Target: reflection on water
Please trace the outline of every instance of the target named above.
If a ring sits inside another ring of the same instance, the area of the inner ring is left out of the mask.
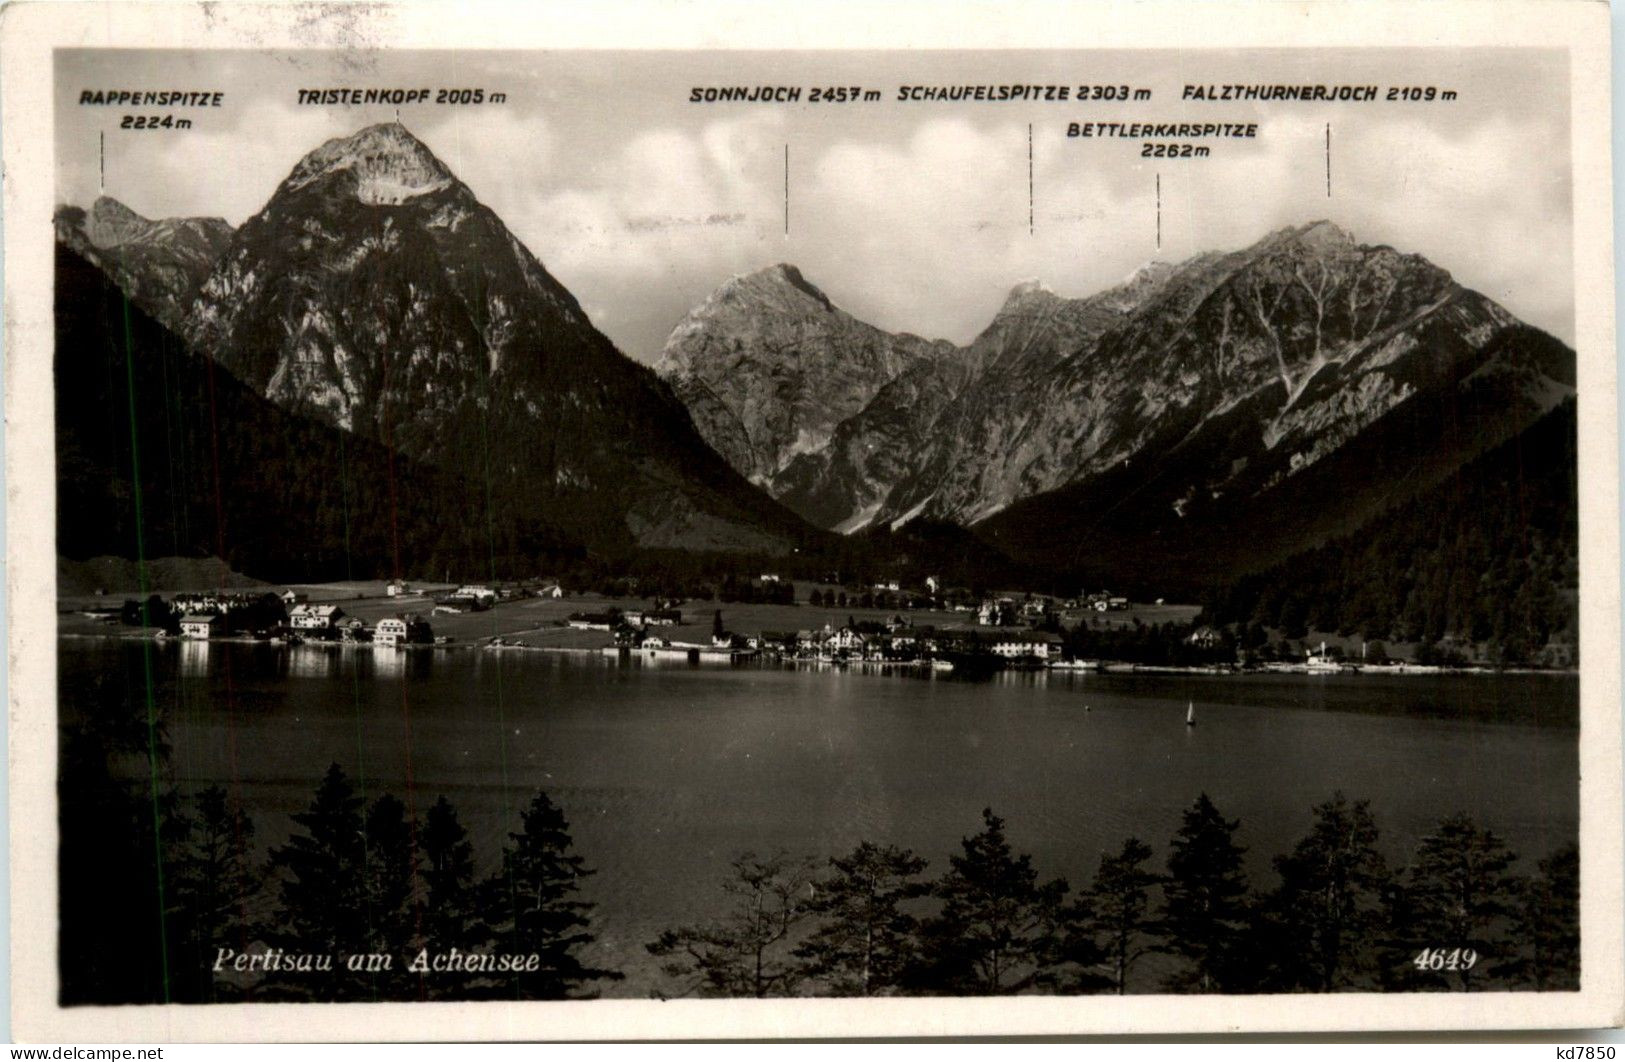
[[[408,655],[417,655],[393,648],[382,648],[370,651],[369,656],[374,677],[382,679],[401,679],[405,674]]]
[[[289,677],[304,679],[324,679],[337,677],[340,671],[342,649],[334,647],[299,644],[289,647],[286,652],[287,667],[286,672]]]
[[[179,649],[179,669],[182,676],[189,677],[200,677],[206,675],[208,670],[210,646],[208,642],[203,640],[182,640]]]
[[[597,907],[595,960],[629,972],[615,994],[644,996],[658,979],[644,945],[662,929],[716,913],[719,878],[739,850],[835,855],[863,839],[915,848],[939,870],[988,805],[1008,820],[1012,843],[1032,854],[1041,873],[1086,883],[1103,852],[1133,833],[1163,852],[1185,806],[1205,791],[1229,818],[1238,818],[1254,881],[1273,881],[1270,861],[1308,828],[1310,808],[1337,789],[1372,802],[1389,856],[1399,862],[1446,813],[1465,811],[1506,838],[1529,866],[1578,833],[1578,680],[1573,676],[1240,676],[1001,673],[979,682],[929,670],[703,664],[581,655],[193,643],[152,648],[154,692],[174,748],[169,768],[183,787],[219,782],[241,795],[256,821],[256,842],[281,845],[328,763],[339,762],[373,794],[392,791],[420,815],[442,794],[455,803],[487,872],[531,792],[545,786],[567,813],[578,850],[598,872],[585,886]],[[138,644],[64,640],[59,653],[63,717],[97,709],[109,686],[137,691],[146,680]],[[1193,702],[1197,726],[1184,725]]]

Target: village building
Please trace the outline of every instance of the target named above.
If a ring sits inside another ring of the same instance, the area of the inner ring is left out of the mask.
[[[576,629],[609,631],[621,624],[621,616],[616,613],[573,613],[568,617],[566,622],[569,627]]]
[[[409,586],[403,581],[396,580],[387,584],[385,588],[386,595],[390,597],[396,597],[410,592]]]
[[[217,613],[190,613],[182,616],[179,622],[181,637],[192,639],[207,639],[218,635],[222,631],[224,624],[223,617]]]
[[[290,611],[288,619],[291,627],[301,630],[328,630],[336,628],[345,615],[341,608],[335,605],[322,605],[298,604]]]
[[[1211,626],[1205,625],[1195,629],[1186,639],[1188,644],[1202,648],[1214,648],[1222,643],[1222,634]]]
[[[449,606],[457,612],[468,612],[481,611],[491,608],[497,600],[496,592],[482,586],[464,586],[452,592],[438,596],[434,599],[437,606]],[[435,611],[442,611],[437,607]]]
[[[1044,632],[1025,631],[1006,635],[1002,635],[990,645],[991,651],[995,654],[1008,659],[1022,659],[1047,660],[1053,655],[1058,655],[1062,642],[1059,636]]]
[[[223,612],[221,595],[201,593],[183,593],[175,596],[170,602],[171,608],[178,612],[200,614]]]
[[[429,644],[433,642],[433,636],[430,624],[417,615],[407,615],[379,620],[373,631],[373,644],[382,647],[395,647],[413,644]]]
[[[564,597],[564,591],[561,585],[557,583],[550,583],[543,586],[535,592],[535,596],[543,598],[558,599]]]
[[[226,614],[234,610],[241,611],[261,607],[265,600],[276,600],[276,596],[269,594],[231,593],[205,593],[194,592],[177,594],[170,602],[172,610],[189,613],[215,613]]]
[[[824,646],[827,651],[849,653],[860,652],[865,648],[866,640],[864,636],[851,626],[845,626],[829,634],[824,641]]]
[[[648,610],[630,609],[621,614],[625,623],[634,626],[673,626],[681,623],[681,612],[677,610],[653,608]]]
[[[1052,610],[1052,600],[1042,596],[1036,596],[1024,601],[1021,606],[1020,611],[1023,616],[1038,619],[1049,615]]]
[[[889,659],[910,659],[918,656],[920,649],[920,640],[909,631],[898,631],[893,634],[884,647],[883,655]]]
[[[1005,626],[1013,623],[1015,616],[1014,602],[1007,598],[994,599],[990,598],[983,600],[977,610],[978,623],[985,626]]]
[[[748,641],[749,648],[791,655],[797,651],[799,636],[794,632],[763,631]]]
[[[308,595],[289,589],[280,594],[280,598],[286,607],[291,608],[297,605],[306,603],[308,600]]]

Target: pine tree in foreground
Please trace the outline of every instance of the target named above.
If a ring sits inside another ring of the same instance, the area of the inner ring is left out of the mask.
[[[170,901],[174,912],[172,937],[178,961],[173,965],[183,984],[175,987],[174,999],[190,1002],[211,1002],[241,997],[235,987],[215,976],[212,967],[221,949],[246,952],[250,943],[247,913],[262,887],[262,877],[248,859],[254,831],[253,821],[229,801],[224,789],[213,785],[197,794],[191,812],[178,827],[171,872]]]
[[[481,890],[475,879],[474,849],[453,805],[442,795],[426,814],[421,835],[422,857],[419,869],[423,885],[423,947],[432,955],[449,955],[454,948],[465,953],[484,948],[490,941],[490,930],[481,917]],[[470,972],[450,981],[432,974],[427,979],[427,994],[435,998],[464,998],[493,994],[494,980]],[[486,888],[491,895],[501,895],[494,885]]]
[[[1417,978],[1469,991],[1490,973],[1492,960],[1512,953],[1509,922],[1515,911],[1517,884],[1508,870],[1517,857],[1498,836],[1477,826],[1467,815],[1459,814],[1444,819],[1433,833],[1423,839],[1403,880],[1406,936],[1418,943]],[[1433,952],[1444,952],[1444,957],[1431,962]]]
[[[917,918],[902,909],[904,904],[929,892],[929,886],[918,880],[927,863],[907,850],[864,842],[845,857],[830,858],[831,874],[815,883],[807,909],[821,924],[794,952],[804,962],[807,977],[822,984],[830,994],[845,996],[874,996],[896,991],[916,946]]]
[[[1570,842],[1540,862],[1536,876],[1521,883],[1514,912],[1513,938],[1521,944],[1518,955],[1499,971],[1513,981],[1513,987],[1530,987],[1540,990],[1577,990],[1580,986],[1579,848]]]
[[[950,870],[933,885],[933,893],[941,902],[941,911],[921,928],[922,952],[920,966],[908,977],[911,987],[932,993],[977,995],[1010,994],[1036,988],[1055,988],[1064,976],[1065,898],[1069,885],[1061,878],[1040,884],[1030,854],[1016,855],[1005,835],[1003,820],[984,808],[982,832],[962,840],[962,854],[950,857]]]
[[[1153,949],[1158,926],[1152,913],[1150,891],[1163,879],[1145,866],[1153,856],[1152,849],[1138,838],[1126,839],[1118,855],[1102,855],[1099,868],[1089,891],[1093,934],[1105,950],[1111,988],[1120,995],[1125,993],[1132,968],[1139,959]]]
[[[367,845],[362,814],[363,802],[338,764],[331,764],[306,811],[291,816],[299,831],[271,853],[272,869],[281,873],[280,900],[274,922],[265,929],[266,940],[288,952],[330,957],[332,968],[317,975],[295,972],[271,979],[293,995],[329,1001],[374,999],[375,994],[363,978],[348,976],[344,962],[347,956],[367,953],[372,939],[374,914],[367,885]]]
[[[369,915],[366,955],[389,957],[385,969],[368,969],[362,972],[372,993],[380,999],[409,1000],[421,998],[427,990],[426,981],[409,970],[408,957],[421,947],[420,927],[423,914],[416,878],[415,826],[409,820],[406,806],[392,795],[383,794],[368,808],[364,822],[366,847],[365,902]]]
[[[1268,957],[1271,968],[1263,972],[1262,985],[1266,990],[1329,992],[1367,985],[1380,923],[1380,901],[1389,879],[1386,864],[1377,848],[1378,832],[1367,801],[1351,802],[1339,791],[1331,800],[1315,808],[1311,833],[1297,842],[1292,852],[1274,859],[1282,883],[1265,901],[1253,950]]]
[[[172,793],[164,787],[155,794],[151,787],[169,755],[161,725],[149,732],[141,709],[131,698],[132,685],[117,674],[98,676],[86,703],[95,703],[99,710],[61,728],[58,798],[59,1001],[64,1004],[158,1003],[175,1000],[171,975],[175,969],[164,911],[167,841],[160,826],[172,807]],[[118,762],[143,764],[140,780],[129,780],[115,766]]]
[[[472,942],[471,927],[477,919],[474,850],[455,807],[442,795],[426,814],[422,834],[423,857],[419,869],[425,888],[424,932],[427,945],[442,950],[451,946],[468,947]]]
[[[1237,990],[1242,962],[1241,943],[1247,920],[1247,883],[1241,860],[1245,851],[1233,839],[1240,822],[1225,819],[1204,792],[1183,814],[1181,827],[1173,840],[1163,892],[1162,928],[1168,939],[1168,949],[1183,958],[1188,966],[1167,978],[1166,988],[1185,992],[1229,992]]]
[[[747,852],[735,859],[723,887],[730,900],[730,913],[719,922],[668,930],[646,946],[650,954],[662,960],[662,971],[678,985],[673,996],[752,997],[788,996],[794,994],[806,971],[793,955],[798,935],[809,912],[811,866],[808,860],[794,860],[781,853],[763,858]]]
[[[578,953],[595,939],[590,931],[590,914],[594,905],[577,898],[581,881],[592,874],[582,857],[571,854],[572,842],[564,813],[539,791],[522,817],[522,832],[510,834],[510,844],[503,849],[502,869],[489,891],[495,899],[489,916],[500,953],[515,956],[539,955],[539,969],[509,974],[502,995],[525,999],[562,999],[596,995],[584,990],[592,981],[621,979],[621,973],[587,966]]]

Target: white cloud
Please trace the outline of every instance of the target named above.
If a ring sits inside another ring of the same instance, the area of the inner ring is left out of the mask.
[[[543,181],[526,204],[507,217],[511,227],[567,286],[578,293],[590,292],[589,314],[637,357],[652,357],[671,326],[725,277],[758,264],[757,248],[781,227],[782,136],[775,116],[714,121],[693,132],[664,128],[633,135],[614,155],[578,173],[571,186],[550,190]]]

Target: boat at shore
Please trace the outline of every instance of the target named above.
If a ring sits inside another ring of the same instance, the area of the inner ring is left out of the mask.
[[[1054,660],[1047,664],[1048,670],[1065,671],[1101,672],[1105,669],[1103,662],[1096,660]]]

